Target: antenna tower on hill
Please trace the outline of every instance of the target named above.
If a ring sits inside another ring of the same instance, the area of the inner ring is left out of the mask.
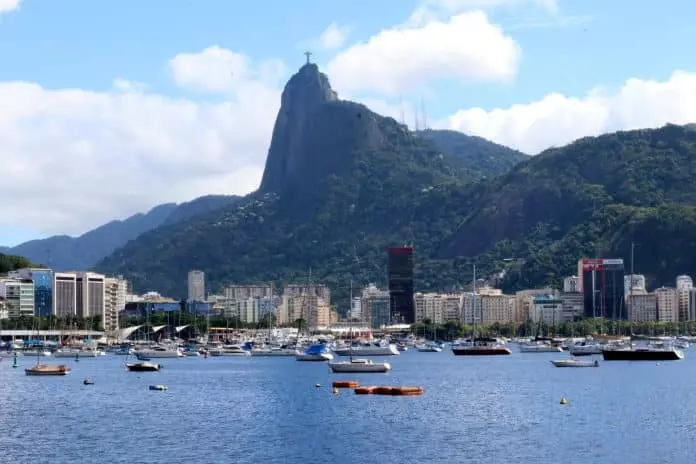
[[[306,64],[310,64],[310,60],[312,53],[309,51],[307,51],[303,53],[306,57]]]
[[[424,103],[423,97],[421,95],[421,105],[422,127],[423,131],[428,129],[427,120],[427,116]]]
[[[419,117],[418,108],[416,107],[414,111],[415,111],[415,131],[419,131]]]

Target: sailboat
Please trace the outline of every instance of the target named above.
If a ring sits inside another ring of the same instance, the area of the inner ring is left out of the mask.
[[[128,363],[128,358],[131,354],[131,351],[129,350],[124,361],[127,370],[133,372],[155,372],[160,370],[161,366],[158,364],[153,363],[148,360],[141,360],[141,362],[133,363]],[[149,326],[149,311],[148,309],[147,318],[148,328]],[[149,339],[149,332],[148,337]]]
[[[385,373],[392,369],[390,364],[386,362],[378,363],[368,359],[353,359],[352,342],[352,322],[351,320],[349,330],[350,342],[349,349],[349,361],[330,362],[329,366],[333,373]],[[351,279],[350,292],[350,300],[352,303],[353,297],[352,281]]]
[[[435,326],[433,323],[432,330],[433,334],[433,339],[431,342],[425,343],[416,347],[417,351],[422,352],[441,352],[442,348],[435,342],[436,334]]]
[[[63,364],[40,364],[40,352],[42,351],[37,349],[36,362],[35,366],[25,369],[25,374],[29,376],[50,376],[67,375],[71,372],[71,368]],[[36,322],[37,326],[37,338],[39,334],[38,322]]]
[[[250,350],[251,356],[263,356],[267,357],[272,356],[296,356],[300,354],[299,350],[297,348],[284,345],[279,345],[278,343],[274,343],[273,328],[273,309],[268,314],[268,341],[266,345],[258,348],[254,347]],[[271,307],[273,307],[273,286],[271,282],[270,290],[271,296]]]
[[[469,342],[452,346],[452,351],[455,356],[477,356],[500,355],[510,355],[512,352],[506,344],[495,338],[485,337],[476,338],[476,267],[475,264],[473,268],[472,305],[472,336]]]

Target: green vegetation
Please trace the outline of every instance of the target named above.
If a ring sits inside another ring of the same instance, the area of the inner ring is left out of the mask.
[[[195,268],[205,270],[211,291],[226,282],[249,283],[274,281],[277,285],[305,282],[310,268],[313,281],[329,285],[341,312],[346,312],[349,281],[358,287],[370,282],[386,287],[386,248],[407,243],[414,245],[416,290],[448,290],[471,282],[471,264],[477,263],[482,277],[506,271],[499,284],[507,291],[551,285],[559,287],[564,276],[575,274],[577,260],[582,257],[623,257],[628,263],[631,240],[636,243],[635,271],[646,274],[650,287],[672,283],[677,274],[696,272],[696,132],[672,124],[659,129],[622,132],[583,139],[565,147],[552,149],[518,164],[502,176],[482,179],[481,170],[448,152],[458,145],[432,131],[413,134],[392,119],[380,117],[363,106],[345,101],[329,101],[303,115],[302,131],[292,139],[294,150],[286,150],[293,168],[280,191],[251,194],[230,207],[142,235],[99,263],[96,270],[131,278],[137,291],[156,290],[177,298],[184,296],[187,270]],[[489,148],[478,158],[482,163],[498,149]],[[491,172],[501,171],[505,162],[497,162]]]
[[[0,252],[0,275],[7,274],[8,272],[27,267],[29,267],[32,265],[30,261],[24,257],[4,254]]]

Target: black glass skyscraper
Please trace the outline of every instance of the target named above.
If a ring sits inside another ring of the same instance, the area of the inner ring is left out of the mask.
[[[415,322],[415,316],[413,292],[413,249],[410,247],[396,247],[388,249],[388,271],[390,302],[390,312],[391,322],[395,324],[411,324]]]
[[[582,280],[584,300],[584,312],[586,317],[602,317],[610,319],[627,319],[627,310],[624,300],[624,264],[622,259],[583,259],[581,263],[582,271]]]

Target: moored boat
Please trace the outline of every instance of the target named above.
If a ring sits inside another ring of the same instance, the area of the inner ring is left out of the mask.
[[[71,372],[71,368],[65,365],[47,364],[37,364],[30,368],[25,369],[26,375],[37,376],[50,376],[67,375]]]
[[[325,344],[321,343],[310,346],[304,353],[300,353],[296,355],[296,360],[299,361],[316,361],[314,362],[330,361],[333,359],[333,355],[329,351]]]
[[[682,351],[676,348],[670,347],[655,347],[650,346],[646,347],[625,347],[610,349],[603,349],[602,353],[604,361],[662,361],[679,360],[683,359],[684,355]]]
[[[145,361],[146,362],[134,363],[126,363],[126,367],[128,371],[137,372],[152,372],[159,371],[161,367],[160,365]]]
[[[387,372],[392,368],[388,362],[376,363],[371,360],[365,359],[351,359],[353,360],[328,363],[333,373],[385,373]]]
[[[599,367],[599,361],[595,360],[593,361],[589,361],[570,359],[563,360],[554,360],[550,362],[556,367]]]
[[[480,356],[503,355],[509,355],[513,353],[506,344],[495,338],[491,338],[481,337],[465,343],[452,346],[452,351],[455,356]]]

